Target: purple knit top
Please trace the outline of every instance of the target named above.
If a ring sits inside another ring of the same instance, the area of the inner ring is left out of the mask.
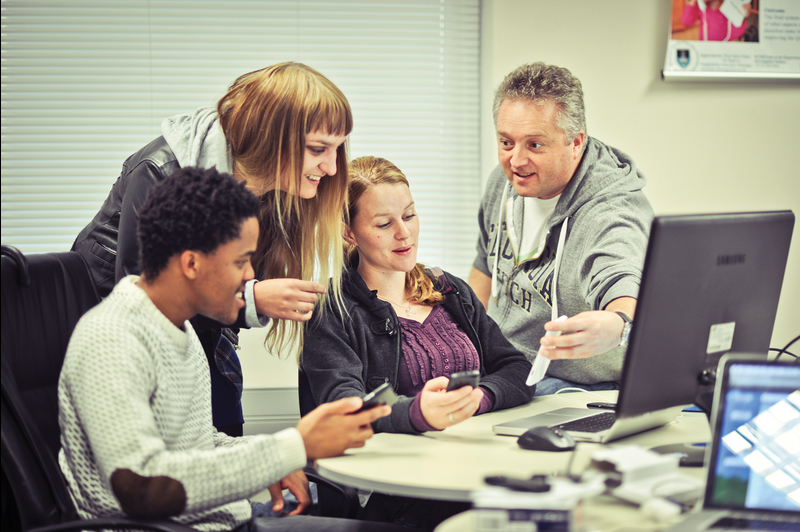
[[[399,373],[398,393],[407,396],[416,396],[409,410],[410,420],[415,429],[422,431],[437,430],[427,423],[421,411],[420,400],[422,388],[428,380],[441,376],[449,377],[456,372],[480,369],[480,360],[477,351],[467,335],[459,327],[441,305],[436,305],[423,323],[402,317],[398,317],[403,331],[403,360],[400,364]],[[482,387],[484,395],[476,414],[480,414],[491,410],[494,402],[494,395],[487,389]]]

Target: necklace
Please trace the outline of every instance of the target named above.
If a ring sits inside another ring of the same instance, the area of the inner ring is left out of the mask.
[[[380,299],[390,303],[404,309],[409,317],[414,317],[416,314],[416,310],[413,308],[411,303],[407,302],[409,306],[404,306],[396,302],[380,296],[376,296]]]

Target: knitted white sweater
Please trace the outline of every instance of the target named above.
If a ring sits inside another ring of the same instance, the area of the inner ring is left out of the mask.
[[[203,530],[231,530],[251,517],[251,507],[246,499],[306,464],[306,458],[302,436],[293,428],[270,435],[232,438],[215,430],[212,425],[210,377],[206,359],[200,343],[187,320],[182,331],[170,322],[135,283],[138,277],[130,276],[120,282],[109,297],[87,313],[79,322],[70,341],[60,379],[58,393],[62,448],[59,455],[59,462],[80,515],[84,518],[124,515],[111,489],[110,476],[118,469],[129,469],[142,476],[164,475],[177,480],[183,485],[187,497],[186,508],[175,520]]]

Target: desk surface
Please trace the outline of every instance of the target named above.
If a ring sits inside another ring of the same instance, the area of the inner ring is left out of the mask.
[[[469,501],[471,490],[485,486],[482,479],[489,475],[528,477],[534,474],[564,475],[573,452],[558,453],[523,450],[517,445],[515,437],[494,435],[492,425],[563,407],[580,407],[599,398],[585,393],[566,393],[552,396],[537,397],[530,404],[512,409],[477,416],[443,431],[416,435],[383,433],[375,435],[363,448],[349,450],[344,456],[319,460],[317,464],[318,473],[333,481],[363,489],[398,495],[445,500]],[[648,448],[664,444],[709,441],[710,431],[705,414],[684,412],[681,417],[663,427],[618,440],[610,445],[633,444]],[[599,444],[579,443],[572,470],[578,472],[587,464],[590,456]],[[611,401],[616,399],[617,392],[596,392]]]

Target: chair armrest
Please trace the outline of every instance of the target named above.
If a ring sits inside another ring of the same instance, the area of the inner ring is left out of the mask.
[[[317,484],[318,502],[318,515],[325,517],[355,518],[360,507],[357,490],[350,486],[341,485],[324,478],[311,466],[308,466],[303,470],[309,481]]]

